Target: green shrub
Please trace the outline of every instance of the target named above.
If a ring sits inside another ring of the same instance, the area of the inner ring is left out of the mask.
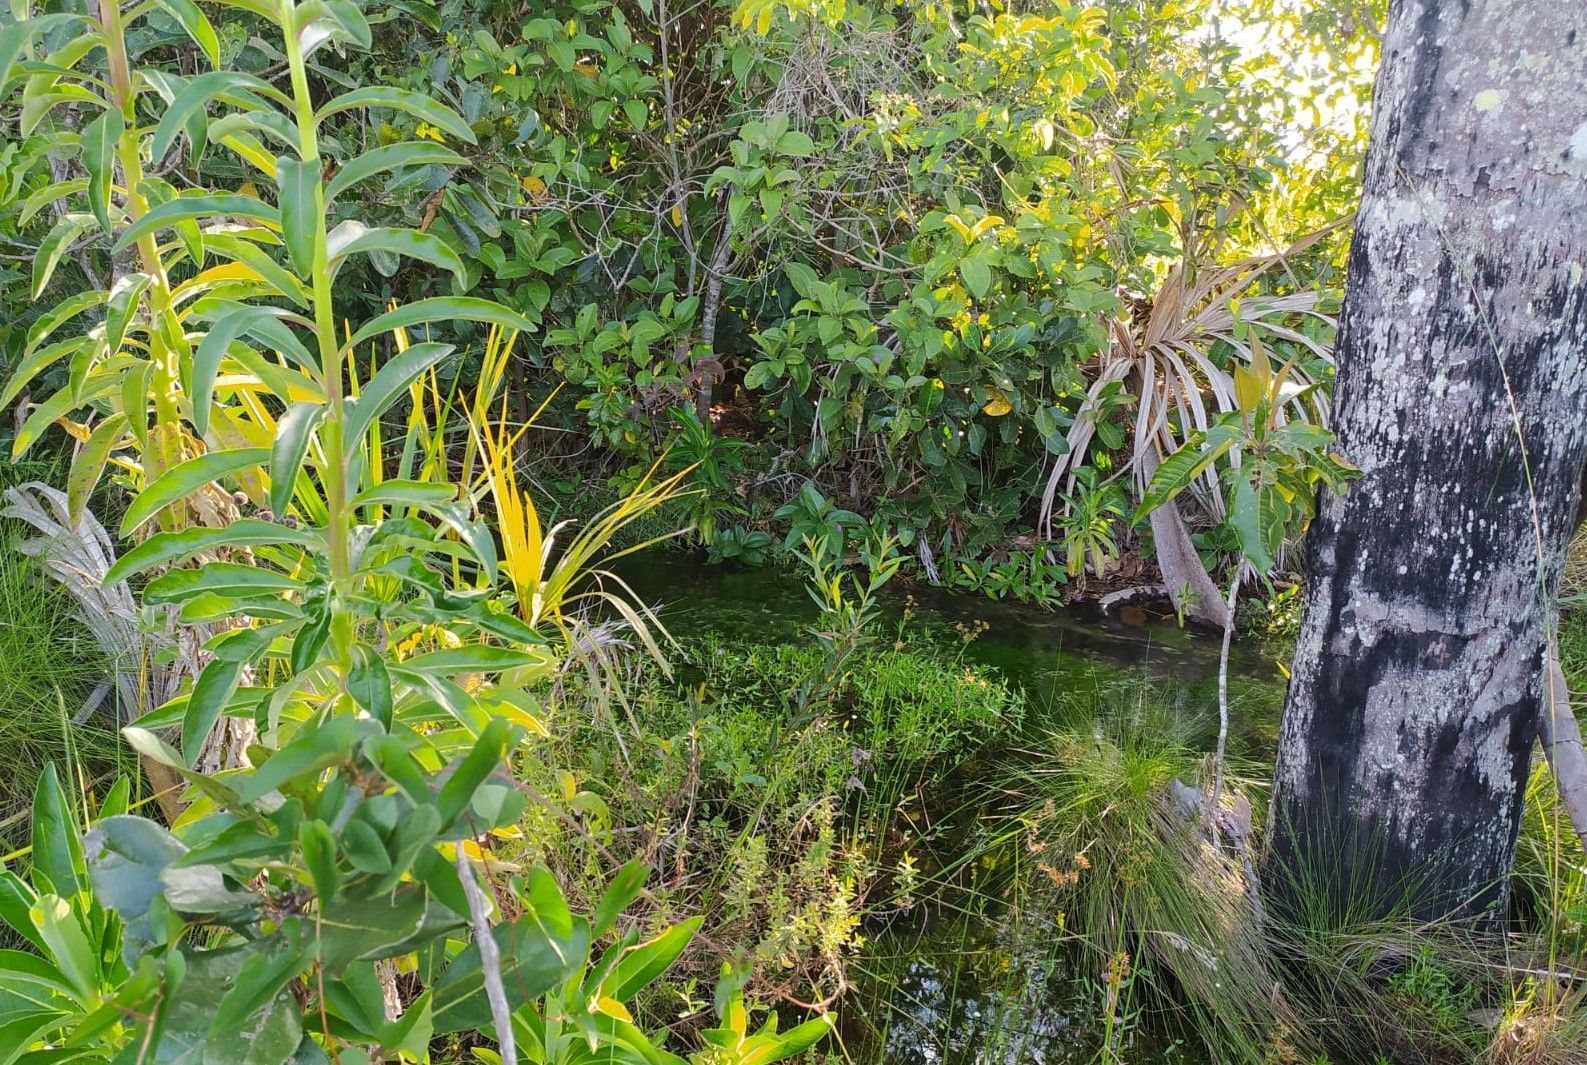
[[[632,689],[626,707],[585,717],[583,701],[571,690],[553,721],[554,741],[542,751],[530,786],[552,799],[553,809],[530,810],[520,845],[522,860],[545,862],[592,893],[604,851],[642,855],[665,872],[656,896],[656,919],[689,912],[707,915],[698,950],[683,962],[683,977],[705,978],[725,959],[754,967],[759,987],[807,1000],[833,991],[858,942],[858,923],[869,910],[907,903],[913,875],[909,848],[919,833],[905,808],[918,789],[951,778],[955,767],[992,738],[1006,738],[1021,726],[1023,699],[993,676],[932,645],[869,644],[847,657],[830,695],[813,714],[800,715],[790,703],[831,660],[814,644],[748,643],[708,634],[684,644],[671,681],[652,670]],[[677,999],[662,996],[657,1009],[676,1007]]]

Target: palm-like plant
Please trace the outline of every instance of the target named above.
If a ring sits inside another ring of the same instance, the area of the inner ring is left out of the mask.
[[[1110,322],[1110,341],[1066,439],[1069,446],[1050,471],[1041,503],[1041,534],[1051,539],[1056,515],[1065,513],[1102,417],[1115,405],[1121,389],[1135,400],[1128,469],[1138,497],[1143,496],[1160,461],[1240,407],[1235,382],[1236,369],[1254,360],[1253,333],[1300,347],[1322,367],[1331,367],[1334,317],[1323,309],[1321,293],[1253,294],[1254,286],[1345,224],[1342,220],[1308,234],[1280,253],[1246,257],[1227,265],[1200,267],[1180,262],[1167,273],[1147,312],[1136,320]],[[1222,625],[1221,595],[1200,565],[1176,502],[1170,501],[1150,518],[1167,587],[1179,607],[1207,621]],[[1291,368],[1283,400],[1274,415],[1280,425],[1293,418],[1326,426],[1327,396],[1303,369]],[[1211,523],[1226,517],[1216,469],[1209,466],[1186,494]],[[1220,365],[1214,349],[1232,352],[1228,365]],[[1321,326],[1317,336],[1300,325],[1306,318]],[[1240,451],[1232,448],[1226,461],[1238,468]]]

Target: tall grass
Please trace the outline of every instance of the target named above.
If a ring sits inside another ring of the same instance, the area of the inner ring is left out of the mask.
[[[120,747],[109,714],[114,710],[115,694],[107,693],[101,706],[78,724],[72,721],[111,671],[92,635],[73,616],[74,604],[67,592],[50,578],[39,561],[16,550],[22,529],[0,522],[0,750],[5,756],[5,772],[0,774],[0,848],[8,852],[29,837],[28,813],[36,783],[48,763],[77,767],[90,781],[112,773],[121,764]]]

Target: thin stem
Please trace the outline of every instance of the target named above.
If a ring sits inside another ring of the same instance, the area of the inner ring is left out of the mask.
[[[1218,820],[1224,783],[1226,750],[1229,725],[1228,679],[1229,663],[1238,591],[1242,581],[1247,563],[1243,559],[1236,564],[1225,603],[1226,609],[1221,646],[1218,685],[1219,707],[1219,731],[1215,760],[1215,774],[1214,787],[1208,809],[1209,829],[1214,841],[1218,840]]]
[[[500,952],[493,935],[486,899],[461,840],[457,845],[456,864],[470,911],[474,941],[478,945],[485,992],[496,1030],[499,1054],[504,1065],[518,1065],[511,1019],[512,1011],[507,999],[501,971]]]
[[[142,269],[151,279],[147,292],[150,314],[148,339],[151,361],[155,375],[150,385],[155,412],[156,446],[145,455],[145,479],[150,480],[181,459],[179,433],[180,415],[175,401],[181,377],[178,351],[173,348],[161,323],[171,316],[171,296],[169,283],[156,239],[152,233],[142,236],[136,244]],[[104,35],[110,86],[110,104],[122,113],[124,127],[116,148],[128,222],[136,222],[149,210],[140,188],[144,177],[136,118],[135,97],[120,0],[100,0],[100,19]],[[179,327],[170,331],[180,337]]]
[[[323,182],[315,182],[313,194],[314,242],[311,276],[314,319],[327,412],[321,431],[326,463],[321,475],[326,489],[328,552],[332,580],[337,586],[345,582],[349,574],[349,546],[346,520],[347,480],[342,438],[345,408],[339,346],[336,339],[334,307],[329,266]],[[301,160],[312,164],[319,159],[316,118],[301,43],[296,28],[294,0],[281,0],[281,22],[292,87]]]

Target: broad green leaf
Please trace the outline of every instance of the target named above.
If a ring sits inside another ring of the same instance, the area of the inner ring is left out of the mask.
[[[0,28],[0,90],[17,74],[17,64],[31,40],[42,36],[64,23],[85,21],[83,16],[75,13],[49,13],[29,19],[10,22]]]
[[[15,1018],[8,1016],[0,1022],[0,1065],[13,1065],[24,1051],[60,1028],[69,1020],[71,1015],[56,1008],[47,1010],[33,1010],[21,1012]],[[33,1065],[29,1062],[23,1065]]]
[[[407,884],[395,891],[361,899],[337,898],[323,905],[319,926],[319,955],[329,975],[338,975],[356,960],[390,957],[390,949],[409,942],[423,930],[429,906],[428,894],[421,884]]]
[[[511,738],[511,727],[503,720],[497,717],[487,725],[468,754],[456,764],[437,795],[436,806],[441,818],[442,831],[448,829],[468,808],[478,788],[500,764]]]
[[[642,859],[634,859],[623,866],[608,886],[592,917],[591,934],[593,938],[601,938],[614,926],[618,917],[638,896],[650,872],[649,865]]]
[[[13,872],[7,869],[0,871],[0,921],[12,931],[25,939],[42,953],[45,946],[29,916],[30,909],[37,900],[37,892]]]
[[[328,253],[334,266],[353,254],[383,252],[420,260],[450,271],[460,287],[467,283],[467,271],[462,259],[450,245],[432,234],[409,229],[388,227],[368,228],[355,221],[340,223],[331,235]]]
[[[435,855],[434,847],[440,827],[438,814],[432,805],[417,806],[407,817],[399,821],[392,843],[392,871],[376,885],[380,893],[386,892],[426,854]],[[459,913],[467,912],[467,900],[460,900]],[[387,766],[395,764],[388,758]]]
[[[703,919],[697,916],[669,928],[646,942],[638,944],[626,951],[603,986],[605,993],[624,1003],[662,974],[686,948],[697,932]]]
[[[311,886],[319,900],[332,900],[337,898],[340,878],[337,866],[337,848],[329,827],[323,821],[316,819],[307,819],[299,826],[298,843],[304,865],[309,874]]]
[[[272,834],[258,821],[237,821],[177,859],[174,864],[180,866],[191,864],[220,865],[244,859],[281,858],[290,850],[292,842]]]
[[[466,164],[466,159],[445,146],[429,142],[416,141],[372,148],[349,161],[335,173],[325,187],[326,204],[358,183],[378,174],[409,166],[435,165],[456,167]]]
[[[526,892],[521,901],[527,918],[549,938],[557,943],[571,942],[575,929],[584,927],[584,923],[575,921],[558,882],[548,869],[538,865],[530,870],[526,880]],[[571,964],[576,960],[571,953],[565,953],[563,958]]]
[[[103,305],[109,294],[106,290],[87,289],[68,296],[43,313],[28,330],[24,351],[32,352],[66,322],[89,310]],[[8,389],[7,393],[0,397],[0,401],[7,402],[16,394]]]
[[[296,10],[296,23],[304,54],[309,56],[321,45],[330,40],[345,40],[361,51],[368,50],[372,40],[371,30],[367,20],[352,0],[311,0],[298,6]]]
[[[771,1065],[807,1051],[832,1033],[834,1025],[831,1015],[824,1015],[799,1025],[785,1033],[770,1033],[753,1037],[748,1042],[752,1044],[759,1040],[765,1040],[740,1058],[740,1065]]]
[[[67,499],[69,520],[76,522],[81,516],[89,498],[101,477],[110,453],[126,431],[128,423],[125,415],[119,412],[107,416],[97,424],[73,460],[67,478]]]
[[[308,277],[313,270],[317,235],[323,220],[320,204],[319,188],[323,165],[319,159],[307,161],[284,155],[277,158],[277,180],[279,187],[283,235],[292,265],[300,276]]]
[[[229,259],[247,267],[277,291],[305,310],[310,306],[311,296],[309,289],[294,273],[280,264],[258,244],[235,233],[210,231],[204,235],[205,248],[220,257]]]
[[[290,743],[273,754],[251,774],[238,779],[238,793],[244,802],[254,802],[293,779],[315,774],[350,757],[359,729],[359,722],[350,715],[333,715],[319,727],[301,730]]]
[[[271,309],[267,316],[252,320],[245,331],[267,345],[273,345],[273,350],[296,363],[307,371],[313,373],[319,369],[316,359],[281,317],[284,312]]]
[[[308,548],[323,546],[313,532],[302,528],[291,529],[281,525],[256,519],[240,519],[223,528],[194,528],[158,533],[124,553],[105,576],[104,583],[114,583],[158,565],[182,561],[202,552],[225,547],[243,547],[289,543]]]
[[[68,355],[76,356],[84,346],[93,346],[92,338],[78,336],[34,349],[17,363],[0,398],[0,405],[7,405],[42,372]],[[99,304],[103,305],[106,296],[105,292],[94,292]]]
[[[56,994],[71,996],[73,991],[64,974],[55,966],[37,955],[20,950],[0,949],[0,986],[10,993],[27,992],[26,997],[29,1002],[56,1009],[60,1004],[49,1000]]]
[[[93,227],[96,221],[92,214],[68,213],[60,218],[41,242],[35,252],[33,260],[33,281],[32,298],[36,300],[41,296],[56,268],[76,240]]]
[[[184,854],[188,849],[167,830],[146,818],[123,815],[102,819],[83,837],[89,871],[99,903],[118,913],[124,924],[123,943],[124,956],[130,965],[142,953],[157,943],[157,924],[150,911],[155,899],[163,895],[166,887],[159,877],[165,869]]]
[[[353,90],[336,97],[323,106],[315,115],[315,123],[322,123],[329,115],[361,108],[387,108],[408,114],[468,144],[476,144],[476,138],[469,126],[457,113],[421,93],[388,86],[373,86]]]
[[[251,336],[309,372],[318,372],[317,362],[287,324],[280,319],[285,312],[278,308],[226,302],[222,303],[205,313],[212,324],[194,354],[191,375],[195,419],[201,406],[206,412],[202,426],[195,420],[195,429],[202,435],[208,431],[208,413],[219,368],[228,351],[238,354],[231,346],[241,336]],[[290,397],[279,392],[276,397],[284,402]]]
[[[154,0],[157,4],[173,17],[204,54],[212,68],[220,67],[220,50],[218,36],[209,20],[192,0]]]
[[[232,111],[209,123],[208,138],[228,148],[240,158],[259,169],[273,181],[277,176],[277,159],[265,151],[263,139],[275,141],[279,149],[286,149],[296,152],[300,143],[295,124],[284,114],[273,109],[264,110]]]
[[[194,772],[187,768],[180,755],[154,733],[144,728],[125,726],[121,732],[128,745],[145,758],[172,769],[176,774],[196,788],[221,809],[239,810],[242,802],[236,792],[218,777]],[[177,722],[164,720],[168,715],[163,707],[139,719],[144,720],[162,719],[160,728]],[[185,709],[185,695],[166,705]]]
[[[985,257],[980,255],[972,255],[959,261],[960,276],[969,292],[977,299],[983,299],[989,291],[991,282],[991,271]]]
[[[38,131],[52,111],[63,105],[76,105],[83,109],[98,109],[106,106],[105,99],[80,84],[50,81],[50,87],[34,94],[24,91],[19,115],[18,127],[24,137],[32,136]],[[50,76],[38,74],[29,82]]]
[[[86,193],[88,188],[88,177],[77,177],[50,184],[32,193],[24,200],[21,208],[16,217],[16,221],[19,226],[25,226],[43,209],[59,203],[69,202],[71,197],[79,193]]]
[[[790,130],[781,134],[777,141],[776,148],[782,154],[794,157],[803,157],[812,154],[814,150],[814,142],[808,134],[797,130]]]
[[[106,355],[113,356],[119,352],[130,324],[137,310],[138,301],[151,282],[151,277],[144,273],[132,273],[119,278],[112,287],[107,304],[107,314],[103,337]]]
[[[348,504],[354,508],[377,505],[422,507],[448,503],[456,500],[458,492],[457,486],[410,480],[388,480],[358,493]]]
[[[356,870],[374,875],[382,875],[391,872],[392,862],[384,842],[377,831],[368,822],[355,817],[346,826],[341,835],[341,845],[349,862]]]
[[[307,945],[279,941],[284,937],[275,937],[274,951],[260,950],[245,959],[216,1008],[210,1028],[211,1038],[224,1041],[245,1030],[248,1018],[266,1008],[271,1002],[280,998],[289,983],[308,966],[310,959]],[[287,1049],[295,1053],[294,1045]],[[277,1047],[287,1047],[284,1042]]]
[[[216,0],[221,6],[230,7],[246,11],[259,16],[267,22],[278,27],[281,25],[281,9],[279,5],[266,0]]]
[[[536,653],[512,648],[478,644],[429,652],[406,660],[402,664],[406,670],[419,673],[429,673],[450,677],[460,674],[483,672],[499,672],[517,668],[539,666],[544,660]]]
[[[179,603],[205,592],[234,597],[245,597],[253,595],[276,595],[302,592],[304,584],[285,574],[255,565],[217,561],[210,562],[199,568],[170,570],[151,581],[143,590],[143,601],[147,603]],[[232,630],[229,637],[246,630]]]
[[[272,512],[278,516],[285,515],[290,504],[299,473],[316,429],[325,416],[327,409],[323,404],[312,402],[300,402],[290,406],[278,421],[276,435],[270,456],[270,504]]]
[[[75,897],[84,886],[81,878],[85,868],[76,820],[54,764],[46,766],[35,790],[32,808],[32,862],[36,885],[40,877],[55,894],[68,898]]]
[[[185,764],[179,754],[154,732],[134,725],[128,725],[121,730],[123,737],[134,751],[156,763],[180,771],[185,770]],[[157,710],[152,713],[143,716],[140,720],[163,716],[161,711]]]
[[[109,211],[115,164],[116,147],[124,128],[123,115],[117,107],[107,109],[83,130],[81,136],[80,158],[89,175],[87,194],[91,209],[103,229],[109,233],[112,224]]]
[[[494,583],[497,577],[498,562],[493,534],[483,521],[471,519],[466,508],[459,504],[446,504],[431,508],[432,512],[451,528],[468,548],[483,570],[488,581]]]
[[[211,730],[230,700],[239,680],[242,663],[217,659],[208,663],[201,672],[189,696],[182,726],[181,747],[187,766],[193,766]]]
[[[120,527],[120,536],[128,537],[162,509],[186,498],[197,490],[241,469],[262,465],[270,460],[270,452],[263,448],[243,448],[239,449],[208,452],[166,470],[135,497],[125,514]]]
[[[499,924],[491,931],[502,959],[501,974],[504,985],[511,989],[516,1001],[531,1001],[565,980],[585,958],[588,946],[582,927],[569,929],[568,938],[555,942],[526,917],[513,922]],[[488,1030],[493,1020],[485,994],[478,945],[471,943],[452,962],[433,987],[433,1028],[437,1034],[474,1030]]]
[[[34,926],[47,948],[48,955],[76,989],[82,1001],[91,1002],[98,990],[98,967],[95,955],[82,924],[74,910],[65,900],[54,894],[44,894],[31,906],[30,915]]]
[[[1230,510],[1230,520],[1236,533],[1242,552],[1261,576],[1266,575],[1272,568],[1274,560],[1268,548],[1263,522],[1261,492],[1247,477],[1241,476],[1236,479]]]
[[[299,629],[292,642],[289,654],[289,663],[293,673],[301,675],[314,665],[329,635],[331,618],[329,611],[323,610]]]
[[[155,159],[161,159],[169,152],[179,134],[195,120],[203,120],[205,107],[212,100],[251,110],[268,110],[271,100],[286,106],[291,100],[265,80],[239,71],[218,70],[197,75],[184,81],[172,78],[171,87],[181,86],[171,99],[156,129],[150,151]]]
[[[78,396],[69,388],[63,388],[35,406],[14,438],[12,452],[14,458],[24,455],[34,442],[50,427],[75,408],[87,405],[108,395],[115,390],[115,382],[96,379],[92,387]]]
[[[216,319],[194,352],[190,372],[192,419],[195,432],[201,437],[208,433],[214,388],[220,365],[232,343],[244,334],[253,320],[267,316],[267,312],[259,308],[240,306],[236,309],[225,313]]]
[[[452,354],[454,346],[433,342],[425,342],[412,345],[387,362],[362,389],[358,397],[349,404],[344,423],[344,445],[350,454],[361,448],[363,435],[374,421],[399,397],[407,394],[409,387],[421,374]],[[355,336],[352,347],[356,347],[358,340]]]
[[[119,251],[134,244],[143,237],[172,226],[183,220],[194,220],[224,216],[240,217],[260,222],[272,229],[280,229],[280,212],[256,197],[231,193],[180,196],[156,206],[136,222],[126,228],[116,243],[114,250]]]
[[[436,822],[431,835],[439,831],[439,821],[432,805],[432,794],[418,763],[397,737],[388,735],[371,741],[366,752],[371,761],[394,783],[402,790],[410,802],[436,816]]]
[[[1173,499],[1233,446],[1238,434],[1236,428],[1220,424],[1205,433],[1194,433],[1180,448],[1163,460],[1154,473],[1138,509],[1139,515],[1144,515]]]
[[[243,967],[253,955],[278,950],[278,941],[273,938],[215,950],[188,950],[182,954],[187,968],[167,1009],[157,1045],[150,1060],[175,1065],[287,1065],[303,1039],[301,1008],[288,989],[284,989],[260,1010],[221,1031],[211,1027],[225,997],[238,983]]]
[[[531,332],[535,327],[532,321],[496,302],[476,297],[451,296],[422,299],[381,315],[364,326],[344,345],[344,349],[355,349],[372,338],[397,329],[435,321],[465,320],[497,325],[504,329]]]
[[[366,645],[360,644],[355,650],[354,663],[347,676],[347,691],[357,704],[376,720],[389,727],[392,719],[393,703],[391,680],[382,657]]]

